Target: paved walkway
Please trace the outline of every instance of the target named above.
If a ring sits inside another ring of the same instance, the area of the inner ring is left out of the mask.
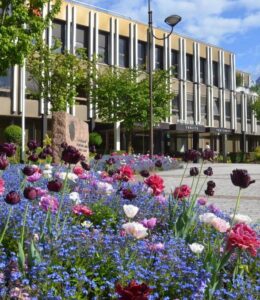
[[[204,165],[203,170],[210,166],[213,168],[213,176],[208,178],[216,183],[215,193],[214,197],[209,197],[209,203],[214,203],[218,207],[229,212],[234,209],[236,197],[237,199],[238,188],[233,185],[230,178],[230,175],[234,169],[246,169],[251,177],[253,179],[257,181],[253,184],[252,184],[246,189],[242,190],[239,213],[245,214],[251,217],[255,221],[260,221],[260,164],[228,164],[208,163]],[[160,176],[162,176],[165,182],[166,192],[171,193],[169,192],[179,185],[184,169],[173,170],[160,172]],[[192,177],[189,176],[189,171],[190,167],[195,166],[199,168],[201,164],[189,164],[183,182],[185,184],[191,185],[192,181]],[[203,188],[201,194],[205,196],[204,192],[205,188]],[[204,179],[201,179],[199,185],[200,187]]]

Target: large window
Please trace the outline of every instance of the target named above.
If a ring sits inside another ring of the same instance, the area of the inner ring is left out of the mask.
[[[129,67],[129,39],[125,37],[119,37],[119,66],[124,67]]]
[[[206,96],[201,96],[201,116],[202,114],[205,118],[207,114],[207,100]]]
[[[109,35],[108,33],[103,31],[99,31],[99,39],[98,48],[99,61],[102,63],[108,64],[108,60],[109,46],[109,42],[108,44],[109,39]]]
[[[213,61],[213,85],[217,87],[219,86],[218,70],[218,62]]]
[[[251,101],[248,99],[247,104],[247,121],[251,121],[252,115]]]
[[[219,120],[220,116],[220,107],[219,98],[214,97],[213,101],[213,105],[214,119]]]
[[[231,119],[231,102],[226,100],[225,103],[225,109],[226,119],[229,120]]]
[[[180,108],[180,101],[179,94],[176,94],[173,100],[172,101],[172,109],[173,113],[175,113],[179,112]]]
[[[225,87],[226,89],[230,89],[230,74],[231,76],[230,71],[230,66],[225,64]]]
[[[163,47],[157,46],[155,48],[155,69],[163,69]]]
[[[83,48],[85,48],[87,54],[88,44],[88,27],[77,25],[76,30],[76,49]]]
[[[242,112],[241,107],[241,103],[237,103],[236,105],[237,117],[239,119],[241,119],[241,114]]]
[[[66,23],[63,21],[58,20],[54,20],[53,22],[52,35],[52,45],[54,45],[55,41],[58,40],[61,44],[61,46],[57,49],[54,51],[58,53],[64,52],[65,46],[65,39]]]
[[[146,43],[141,41],[138,41],[138,66],[145,66],[146,64]]]
[[[186,55],[186,74],[187,80],[192,81],[193,81],[193,55],[187,54]]]
[[[175,50],[172,50],[171,55],[171,63],[172,69],[173,67],[172,73],[174,77],[178,78],[178,66],[179,56],[179,52]]]
[[[191,118],[192,117],[194,116],[194,98],[192,94],[187,94],[187,116]]]
[[[206,81],[206,59],[201,57],[200,60],[200,81],[201,83],[205,83]]]

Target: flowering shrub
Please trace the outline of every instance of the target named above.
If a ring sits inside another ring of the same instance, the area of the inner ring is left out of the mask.
[[[81,162],[82,168],[71,164],[82,158],[78,150],[65,145],[64,159],[68,164],[58,166],[40,165],[34,168],[22,165],[10,165],[2,171],[0,182],[0,299],[150,299],[219,299],[257,299],[259,294],[260,256],[258,250],[260,244],[256,226],[246,224],[249,218],[237,216],[240,194],[235,206],[234,214],[230,216],[214,207],[206,205],[206,199],[197,199],[197,194],[204,189],[203,185],[212,174],[212,169],[204,173],[203,164],[196,173],[193,186],[189,187],[182,181],[173,183],[179,190],[177,194],[165,195],[163,179],[152,172],[143,180],[136,180],[132,172],[133,166],[118,168],[119,172],[97,171],[90,169],[86,162]],[[27,180],[35,174],[43,174],[35,180]],[[213,181],[207,186],[211,189],[216,188]],[[246,187],[243,183],[243,187],[239,186],[239,192]]]

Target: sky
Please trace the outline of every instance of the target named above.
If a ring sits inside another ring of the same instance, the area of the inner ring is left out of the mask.
[[[153,12],[153,19],[154,25],[167,29],[167,25],[162,21],[169,15],[176,14],[182,16],[182,21],[175,27],[175,32],[221,47],[236,54],[236,59],[237,69],[251,73],[254,80],[260,77],[260,0],[151,0],[151,8]],[[79,1],[118,13],[147,24],[147,6],[148,0],[79,0]]]

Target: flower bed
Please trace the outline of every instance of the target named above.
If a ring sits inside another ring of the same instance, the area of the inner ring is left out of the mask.
[[[3,170],[0,181],[0,293],[0,299],[144,299],[256,299],[259,295],[259,282],[260,258],[258,250],[260,244],[257,234],[257,226],[248,226],[249,219],[236,214],[236,208],[233,216],[229,216],[213,207],[207,207],[206,203],[207,199],[197,199],[197,195],[214,171],[210,168],[191,169],[190,173],[194,179],[191,188],[185,185],[182,177],[178,183],[173,183],[174,191],[170,198],[164,195],[162,178],[154,173],[142,172],[144,181],[135,181],[134,171],[127,165],[119,166],[114,172],[94,171],[84,161],[75,167],[72,163],[78,163],[82,158],[76,149],[64,146],[63,159],[67,164],[53,167],[49,165],[30,166],[1,164],[5,157],[0,155],[0,166]],[[231,179],[240,192],[253,182],[245,170],[234,170]],[[214,194],[214,182],[209,180],[205,188],[206,196]],[[186,160],[194,157],[195,153],[188,153]],[[205,153],[204,159],[210,159],[210,153]],[[184,172],[187,172],[187,163]]]

